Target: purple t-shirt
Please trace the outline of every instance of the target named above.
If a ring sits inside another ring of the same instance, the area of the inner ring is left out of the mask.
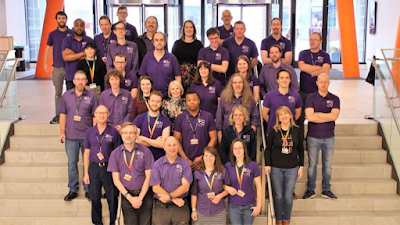
[[[134,145],[135,153],[131,170],[129,171],[124,159],[124,150],[125,152],[128,166],[133,153],[128,151],[123,144],[115,149],[111,154],[107,170],[109,172],[119,172],[120,180],[121,182],[127,190],[138,190],[142,189],[143,184],[146,177],[145,172],[147,170],[152,169],[154,161],[152,154],[148,148],[138,144]],[[124,179],[125,174],[128,174],[132,176],[131,181],[128,181]]]
[[[107,57],[107,51],[109,44],[115,44],[117,43],[117,39],[116,35],[112,32],[111,32],[110,36],[107,38],[104,37],[102,32],[94,37],[94,41],[96,45],[97,49],[96,54],[98,59],[100,59],[103,57]]]
[[[101,104],[105,105],[108,109],[110,113],[109,117],[107,120],[107,124],[114,127],[118,125],[122,125],[125,122],[131,121],[130,117],[131,117],[132,98],[130,92],[124,89],[120,89],[119,93],[116,97],[112,92],[112,88],[105,90],[101,93],[100,100],[100,104]]]
[[[186,179],[191,185],[193,179],[191,167],[187,161],[178,156],[172,164],[170,164],[166,156],[164,156],[155,161],[152,171],[150,182],[150,187],[158,184],[169,193],[173,192],[175,190],[182,185],[182,178]],[[180,198],[185,198],[189,193],[187,192],[180,196]],[[159,198],[157,194],[154,194],[154,197],[158,199]]]
[[[317,53],[311,53],[310,49],[306,50],[304,50],[300,52],[298,62],[302,61],[307,64],[312,65],[322,66],[323,64],[327,64],[331,65],[331,62],[329,54],[324,51],[321,50]],[[312,77],[311,75],[305,72],[301,71],[300,74],[300,90],[306,93],[313,93],[319,90],[316,84],[317,78],[317,76]]]
[[[332,94],[328,92],[327,96],[323,97],[318,93],[320,92],[316,92],[309,95],[306,100],[305,105],[305,109],[310,108],[314,108],[314,112],[329,113],[335,108],[340,110],[340,100],[337,96]],[[320,123],[308,122],[308,131],[307,135],[314,138],[323,139],[330,138],[336,136],[334,135],[335,121]]]
[[[92,92],[84,90],[81,96],[76,96],[75,89],[70,89],[64,93],[61,99],[57,109],[58,113],[66,114],[66,122],[65,133],[67,139],[84,139],[86,131],[88,128],[93,126],[93,122],[94,112],[98,105],[97,98]],[[73,117],[77,115],[81,117],[81,121],[75,121]]]
[[[67,28],[67,30],[63,32],[61,32],[58,28],[49,33],[49,35],[47,41],[47,45],[49,46],[53,46],[53,67],[65,67],[65,63],[62,56],[62,42],[65,37],[73,35],[73,31],[72,30]]]
[[[200,97],[200,109],[208,112],[211,113],[214,118],[215,118],[218,104],[218,98],[221,96],[222,88],[221,84],[217,79],[213,84],[205,86],[202,84],[198,84],[192,83],[190,87],[190,91],[193,91],[197,93]]]
[[[234,36],[233,27],[232,25],[231,27],[228,31],[224,26],[223,24],[222,26],[215,27],[219,30],[220,34],[220,38],[225,40],[226,39]]]
[[[88,43],[94,43],[93,39],[87,36],[83,36],[81,41],[76,40],[74,35],[72,35],[64,38],[62,42],[62,46],[61,48],[63,52],[67,48],[71,50],[76,54],[77,53],[83,52],[85,44]],[[77,70],[77,65],[79,60],[75,60],[73,61],[69,61],[65,62],[65,67],[66,73],[65,80],[68,81],[72,81]]]
[[[210,140],[209,132],[216,130],[214,118],[209,112],[200,110],[196,116],[192,116],[188,111],[181,113],[175,120],[175,125],[174,130],[181,133],[182,137],[182,146],[186,155],[190,160],[194,160],[198,156],[202,155],[204,149],[208,144]],[[190,141],[194,138],[198,140],[198,144],[192,145]]]
[[[276,123],[276,110],[281,106],[287,106],[291,111],[293,116],[294,121],[296,121],[295,114],[295,109],[300,108],[301,108],[303,104],[301,96],[296,92],[292,90],[289,90],[288,94],[283,95],[280,93],[278,89],[267,93],[264,98],[263,105],[263,106],[268,108],[270,109],[269,114],[269,119],[267,125],[267,133],[270,133],[269,132]]]
[[[127,41],[124,45],[120,45],[116,42],[117,43],[110,43],[108,47],[107,54],[107,58],[106,65],[107,71],[111,71],[114,67],[113,63],[115,55],[119,53],[121,53],[125,55],[126,59],[126,63],[125,70],[129,73],[131,72],[135,74],[138,72],[139,68],[138,48],[135,42]]]
[[[224,61],[228,61],[229,63],[229,51],[225,48],[221,46],[218,46],[218,47],[215,51],[208,47],[200,49],[199,53],[198,54],[198,60],[205,60],[211,63],[211,64],[222,65],[223,60]],[[226,82],[225,74],[214,71],[213,74],[215,79],[219,80],[222,86],[223,85],[224,86]]]
[[[218,106],[216,116],[216,126],[218,130],[222,130],[225,129],[230,126],[229,119],[232,109],[235,105],[242,104],[242,97],[238,98],[234,97],[234,102],[229,104],[225,103],[225,101],[223,97],[221,97]],[[253,97],[252,96],[250,106],[245,106],[245,107],[249,113],[250,117],[250,119],[247,125],[251,126],[252,125],[256,126],[256,128],[259,124],[259,117],[260,115]]]
[[[249,164],[245,165],[245,172],[244,170],[242,185],[241,189],[245,194],[244,198],[239,196],[240,195],[229,196],[228,204],[233,205],[255,205],[255,194],[253,188],[253,182],[255,178],[260,176],[260,171],[256,162],[251,161]],[[229,175],[231,183],[231,186],[238,190],[240,189],[240,186],[237,177],[236,173],[235,166],[229,162],[224,165]],[[237,168],[240,176],[243,168],[243,166]]]
[[[254,85],[255,86],[260,86],[260,85],[259,81],[255,75],[252,75],[250,78],[250,82],[248,83],[251,90],[253,92]]]
[[[285,53],[288,52],[292,51],[291,41],[281,35],[280,39],[278,40],[275,39],[270,35],[262,41],[261,46],[261,50],[264,50],[269,51],[269,48],[273,45],[277,45],[281,47],[282,51],[282,56],[280,57],[284,58],[285,57]]]
[[[124,78],[124,81],[120,84],[120,88],[124,89],[130,92],[131,92],[131,90],[138,87],[138,82],[136,73],[132,72],[127,72]],[[107,89],[111,88],[110,84],[106,81],[105,82],[105,89]]]
[[[228,49],[230,57],[229,65],[228,69],[227,74],[228,77],[235,73],[236,63],[238,57],[242,55],[246,55],[250,60],[253,58],[257,58],[258,56],[258,50],[254,42],[248,38],[244,38],[243,42],[239,45],[237,43],[234,37],[232,37],[227,39],[223,42],[222,46]]]
[[[276,77],[278,72],[283,69],[288,70],[290,73],[291,81],[290,86],[289,86],[291,90],[293,90],[297,92],[299,91],[299,87],[297,75],[293,67],[282,62],[278,68],[275,68],[273,64],[268,64],[264,65],[259,75],[259,80],[260,90],[261,96],[265,96],[266,93],[277,89],[278,88],[277,77]]]
[[[168,87],[170,82],[174,80],[176,76],[181,76],[180,66],[178,61],[176,57],[171,53],[166,51],[162,58],[158,62],[154,55],[154,52],[150,52],[146,54],[142,62],[141,67],[139,73],[142,77],[146,75],[149,76],[153,79],[153,86],[154,90],[161,91],[164,97],[168,97]]]
[[[153,52],[155,50],[154,43],[153,45],[152,40],[150,40],[147,36],[147,32],[144,32],[146,33],[142,33],[144,34],[138,37],[141,38],[145,44],[146,46],[147,51],[145,52]],[[167,50],[166,47],[165,50]]]
[[[97,163],[104,162],[109,162],[109,158],[113,150],[117,147],[122,143],[120,135],[118,131],[114,128],[108,125],[104,131],[100,135],[97,125],[89,128],[86,132],[85,139],[84,143],[85,149],[90,149],[89,161]],[[97,155],[100,151],[100,150],[105,159],[100,160]]]
[[[126,31],[125,37],[127,39],[125,40],[132,41],[137,37],[138,37],[137,29],[131,24],[127,22],[126,23],[125,25]],[[113,32],[114,30],[115,24],[113,24],[111,29],[112,29]]]
[[[207,216],[211,216],[217,214],[221,212],[225,209],[225,202],[223,199],[217,204],[212,203],[207,197],[207,193],[211,192],[206,180],[205,179],[206,175],[210,185],[214,172],[208,177],[205,172],[199,170],[195,170],[193,174],[193,184],[191,190],[191,195],[197,196],[197,202],[196,207],[197,211],[203,215]],[[220,173],[216,172],[213,184],[211,190],[217,195],[224,191],[223,185],[230,185],[230,179],[229,175],[225,169]]]
[[[149,126],[148,117],[148,111],[137,116],[136,117],[133,122],[140,130],[140,135],[145,137],[150,138]],[[161,136],[164,129],[171,126],[171,122],[170,122],[169,118],[160,113],[160,116],[154,129],[154,132],[151,138],[152,139],[156,139]],[[155,160],[156,160],[165,155],[165,153],[164,149],[158,148],[151,146],[149,148],[153,154]],[[156,120],[156,117],[151,117],[150,115],[150,125],[152,130],[154,125],[154,124]]]

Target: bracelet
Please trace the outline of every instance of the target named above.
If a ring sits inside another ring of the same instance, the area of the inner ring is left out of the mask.
[[[124,194],[122,194],[126,197],[131,193],[127,192]]]
[[[192,212],[197,212],[197,209],[196,208],[192,208]]]

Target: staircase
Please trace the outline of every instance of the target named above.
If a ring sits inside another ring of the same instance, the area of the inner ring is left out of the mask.
[[[381,148],[383,139],[377,135],[377,125],[369,120],[362,123],[348,124],[337,124],[336,131],[335,153],[333,157],[332,186],[332,191],[338,196],[338,200],[329,200],[318,197],[306,200],[300,199],[306,190],[307,174],[306,167],[304,177],[297,182],[295,191],[299,199],[294,201],[291,225],[376,225],[383,224],[387,225],[400,224],[400,196],[396,195],[397,183],[391,178],[392,168],[387,162],[387,152]],[[11,148],[5,151],[5,163],[0,166],[0,224],[13,224],[36,225],[91,224],[90,212],[91,208],[90,202],[86,200],[82,188],[79,192],[79,197],[70,202],[64,202],[63,197],[68,193],[67,180],[67,160],[63,144],[58,141],[59,125],[30,125],[18,122],[15,126],[15,135],[10,138]],[[108,216],[107,203],[103,200],[103,221],[106,225],[109,221]],[[321,166],[320,164],[317,180],[317,197],[321,192]],[[266,216],[258,216],[253,223],[265,225],[267,220]],[[309,162],[306,156],[305,163]]]

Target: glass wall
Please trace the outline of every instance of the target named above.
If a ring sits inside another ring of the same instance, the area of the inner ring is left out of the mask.
[[[333,63],[340,63],[341,61],[341,56],[340,35],[338,22],[337,13],[336,1],[334,0],[329,0],[328,5],[328,13],[327,34],[327,47],[326,52],[330,54],[332,64]]]
[[[172,50],[172,48],[175,41],[179,39],[181,35],[180,36],[179,13],[179,6],[168,6],[168,46],[170,53]]]
[[[138,5],[136,6],[127,6],[128,17],[126,19],[127,22],[131,24],[136,28],[139,35],[143,33],[143,28],[141,24],[142,18],[142,10],[140,6]],[[112,23],[116,23],[119,20],[117,15],[118,7],[120,6],[112,6],[111,11],[109,15],[111,20],[112,20]]]
[[[365,61],[365,52],[366,32],[366,26],[367,4],[367,0],[353,0],[354,6],[355,21],[356,29],[357,44],[358,58],[360,63],[364,63]]]
[[[93,12],[93,1],[87,1],[89,0],[84,1],[80,0],[67,0],[69,1],[65,1],[64,6],[65,11],[68,16],[68,20],[67,23],[68,27],[72,28],[75,19],[80,18],[85,21],[85,27],[86,35],[93,38],[94,36],[95,31],[93,17],[94,19]]]
[[[26,1],[27,11],[28,33],[29,46],[29,50],[30,56],[31,61],[37,61],[40,45],[43,25],[46,8],[46,1],[38,0],[28,0]]]
[[[257,49],[260,49],[262,40],[266,38],[266,32],[262,32],[267,30],[267,21],[266,6],[264,5],[247,5],[242,8],[243,14],[242,13],[243,20],[242,18],[243,21],[246,25],[246,31],[245,36],[255,42]],[[254,27],[255,21],[257,21],[257,25],[255,26]]]
[[[289,39],[291,39],[291,4],[291,0],[283,0],[282,19],[282,35]],[[273,16],[272,18],[274,18]]]
[[[183,15],[183,22],[187,20],[190,20],[194,22],[196,28],[197,34],[197,39],[200,40],[201,40],[202,33],[201,32],[201,1],[199,0],[186,0],[185,2],[184,0]]]

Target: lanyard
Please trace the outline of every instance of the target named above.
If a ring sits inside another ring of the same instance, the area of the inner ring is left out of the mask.
[[[314,61],[313,54],[314,53],[310,52],[311,56],[311,60],[313,65],[316,65],[319,57],[319,51],[317,54],[317,59],[315,60]]]
[[[106,134],[104,132],[104,134],[101,139],[100,141],[97,135],[95,135],[98,142],[100,146],[99,152],[100,151],[101,153],[101,149],[102,143]]]
[[[143,99],[147,107],[148,111],[150,111],[150,109],[149,105],[145,96],[143,96]]]
[[[175,114],[175,118],[176,117],[180,114],[181,114],[181,106],[179,106],[180,100],[175,103],[175,102],[172,98],[171,100]]]
[[[238,181],[238,182],[240,186],[240,190],[242,186],[244,172],[245,168],[245,164],[243,164],[243,166],[242,171],[240,176],[239,178],[239,173],[238,168],[236,162],[235,164],[235,168]]]
[[[135,147],[134,150],[133,150],[130,162],[130,163],[128,166],[126,155],[126,151],[124,148],[123,152],[124,158],[125,163],[128,168],[129,173],[130,172],[132,165],[136,149]]]
[[[212,190],[213,183],[216,175],[216,172],[214,172],[212,178],[211,177],[211,181],[210,183],[207,177],[206,172],[204,172],[204,177],[211,192]]]
[[[108,38],[104,38],[104,35],[102,35],[102,41],[103,47],[105,54],[104,56],[108,55],[107,54],[108,44],[110,43],[112,35],[112,34],[111,32]]]
[[[189,114],[187,111],[186,117],[190,127],[194,135],[196,132],[196,130],[199,123],[201,110],[200,110],[198,115],[197,122],[194,129],[193,128],[193,127],[191,123],[188,115]]]
[[[95,60],[93,61],[93,65],[91,69],[90,65],[89,60],[86,59],[86,62],[89,68],[91,80],[92,83],[94,83],[94,79],[95,65]]]
[[[290,131],[290,125],[289,128],[287,131],[285,136],[283,135],[282,130],[281,128],[280,130],[281,135],[283,142],[283,146],[286,146],[287,139]]]
[[[150,116],[148,111],[147,116],[148,124],[148,128],[150,135],[150,139],[151,139],[154,133],[154,131],[155,129],[160,116],[160,113],[158,114],[154,123],[153,128],[150,127]]]
[[[82,92],[81,96],[77,96],[75,92],[75,97],[76,111],[76,115],[79,115],[79,110],[81,102],[81,98],[83,94]]]

